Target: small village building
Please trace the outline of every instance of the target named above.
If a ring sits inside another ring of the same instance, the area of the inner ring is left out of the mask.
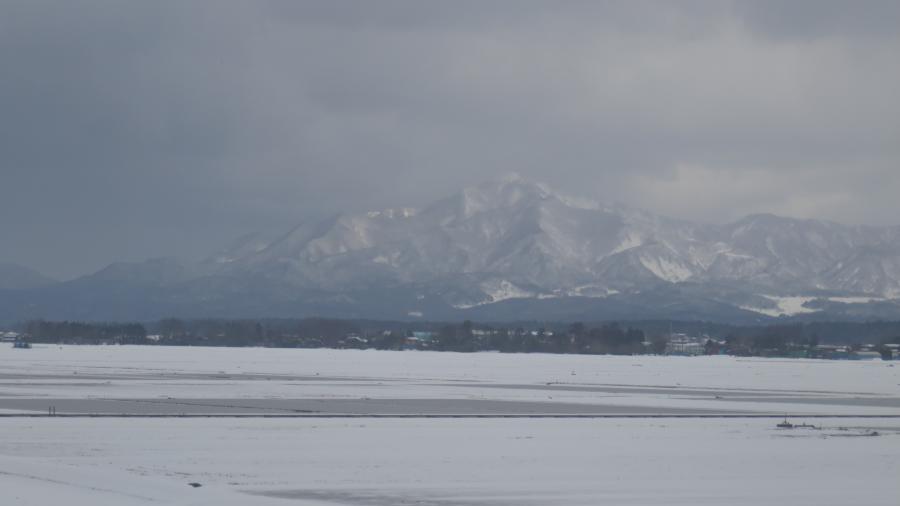
[[[0,342],[14,342],[20,339],[20,334],[16,332],[8,331],[6,332],[0,331]]]
[[[706,338],[688,336],[685,334],[671,334],[669,341],[667,343],[665,352],[667,355],[692,356],[701,355],[705,353],[705,348]]]

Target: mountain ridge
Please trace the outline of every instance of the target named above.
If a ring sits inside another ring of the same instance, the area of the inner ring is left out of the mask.
[[[11,262],[0,262],[0,289],[5,290],[26,289],[30,289],[48,285],[57,282],[57,281],[32,268]]]
[[[900,227],[851,226],[824,220],[787,218],[765,213],[749,215],[727,224],[700,223],[665,217],[619,204],[607,205],[586,199],[568,197],[543,184],[512,176],[470,187],[418,209],[404,207],[333,216],[321,221],[305,221],[276,238],[251,233],[195,265],[182,265],[169,259],[114,265],[71,283],[103,292],[110,282],[133,287],[150,312],[193,311],[204,316],[223,313],[269,316],[312,315],[427,318],[457,318],[471,314],[486,318],[514,306],[537,315],[546,309],[617,314],[609,307],[632,316],[658,316],[679,309],[701,318],[772,318],[777,316],[859,318],[900,317]]]

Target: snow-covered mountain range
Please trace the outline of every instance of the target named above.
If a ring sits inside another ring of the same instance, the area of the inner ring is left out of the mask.
[[[93,275],[68,283],[85,289],[121,291],[136,285],[154,297],[146,303],[157,315],[195,312],[199,315],[292,316],[323,314],[334,316],[382,318],[447,318],[461,316],[503,319],[541,318],[672,317],[732,320],[796,315],[826,317],[891,317],[900,311],[900,227],[880,228],[754,214],[729,224],[702,224],[663,217],[632,208],[567,197],[541,184],[513,176],[466,189],[421,209],[405,208],[336,216],[323,221],[305,222],[278,238],[249,235],[197,265],[186,266],[170,260],[155,260],[137,264],[116,264]]]

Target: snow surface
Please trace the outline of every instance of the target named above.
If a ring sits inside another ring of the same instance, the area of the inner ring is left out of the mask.
[[[470,387],[458,386],[465,383],[487,386],[498,384],[536,385],[615,385],[619,386],[708,389],[751,389],[760,391],[790,393],[818,391],[842,395],[866,394],[900,396],[900,367],[891,362],[745,358],[722,356],[685,357],[470,353],[352,350],[142,346],[64,346],[35,344],[32,350],[18,350],[8,346],[0,347],[0,397],[146,397],[157,391],[163,396],[187,388],[198,397],[253,397],[266,392],[271,396],[299,396],[308,389],[363,388],[369,385],[384,391],[386,396],[405,393],[427,397],[432,391],[473,393]],[[300,381],[296,378],[318,378],[318,382]],[[500,392],[505,399],[516,392]],[[347,379],[356,380],[348,388]],[[197,375],[214,375],[204,379]]]
[[[511,299],[520,298],[527,298],[535,295],[530,292],[522,289],[507,280],[501,280],[498,282],[492,282],[484,283],[481,287],[488,296],[489,300],[478,304],[470,305],[460,305],[455,307],[462,308],[473,307],[479,305]]]
[[[633,233],[628,232],[622,240],[608,255],[612,255],[637,247],[642,245],[644,241],[641,237]]]
[[[883,301],[888,299],[880,297],[828,297],[827,300],[846,304],[865,304],[873,302],[878,302]]]
[[[0,503],[4,505],[127,505],[138,504],[230,505],[267,504],[392,506],[404,503],[431,506],[598,504],[746,505],[771,504],[822,505],[894,505],[900,489],[900,418],[804,419],[800,414],[900,415],[900,368],[879,360],[865,362],[714,357],[630,357],[531,354],[400,352],[226,348],[38,345],[29,351],[0,348],[0,406],[5,399],[158,399],[168,397],[263,399],[319,398],[324,399],[466,399],[597,404],[792,413],[792,420],[819,424],[822,429],[777,430],[774,419],[190,419],[0,418]]]
[[[791,316],[799,314],[818,312],[820,309],[805,307],[804,304],[817,299],[817,297],[801,296],[788,296],[790,297],[767,295],[762,296],[775,302],[777,306],[775,309],[769,308],[762,308],[750,306],[739,306],[743,309],[774,317],[783,316]]]
[[[762,296],[775,302],[777,306],[776,308],[763,308],[746,305],[740,306],[741,309],[747,310],[774,317],[782,316],[793,316],[799,314],[819,312],[821,309],[805,307],[804,305],[809,302],[815,300],[824,300],[846,304],[865,304],[890,300],[882,297],[866,297],[862,296],[832,297],[794,296],[788,297],[767,295]]]
[[[414,420],[52,419],[33,420],[0,419],[0,479],[5,505],[133,505],[142,504],[223,505],[273,504],[324,505],[592,505],[603,504],[732,505],[787,504],[800,505],[895,505],[900,486],[896,478],[900,469],[900,436],[896,435],[897,420],[822,420],[823,430],[779,431],[772,420]],[[880,437],[861,437],[866,429],[838,430],[838,426],[874,426],[886,434]]]
[[[653,257],[641,256],[640,261],[644,267],[651,271],[654,275],[663,280],[673,283],[683,281],[691,277],[693,273],[681,263],[671,261],[670,259],[663,257]]]

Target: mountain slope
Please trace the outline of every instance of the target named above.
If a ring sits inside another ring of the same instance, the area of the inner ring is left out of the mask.
[[[119,293],[117,300],[140,301],[146,314],[161,315],[166,311],[199,316],[336,316],[454,318],[472,316],[483,318],[519,311],[521,319],[558,315],[652,317],[689,317],[726,320],[770,318],[782,314],[805,318],[900,316],[900,228],[853,227],[825,221],[754,215],[720,226],[667,218],[631,208],[570,198],[543,185],[512,176],[463,190],[419,210],[406,208],[334,216],[318,222],[305,222],[277,238],[250,234],[195,266],[184,266],[168,259],[113,265],[91,276],[50,289],[48,299],[62,301],[79,290],[92,292],[91,301],[106,290]],[[28,307],[42,307],[37,298]]]
[[[35,288],[48,285],[57,282],[33,269],[17,264],[5,262],[0,262],[0,290],[14,290]]]
[[[572,200],[542,186],[515,177],[466,189],[419,212],[408,209],[340,216],[318,224],[302,226],[263,249],[246,254],[233,262],[246,272],[295,281],[298,285],[335,290],[346,290],[374,283],[424,283],[450,276],[464,276],[494,286],[504,282],[525,292],[549,296],[572,292],[576,287],[591,286],[603,293],[634,289],[658,282],[744,282],[780,291],[827,290],[889,296],[900,274],[886,265],[867,268],[875,280],[866,283],[835,271],[837,266],[876,261],[859,252],[876,247],[879,260],[900,254],[896,241],[885,245],[886,231],[877,228],[849,227],[829,222],[756,215],[722,226],[688,223],[622,207]]]

